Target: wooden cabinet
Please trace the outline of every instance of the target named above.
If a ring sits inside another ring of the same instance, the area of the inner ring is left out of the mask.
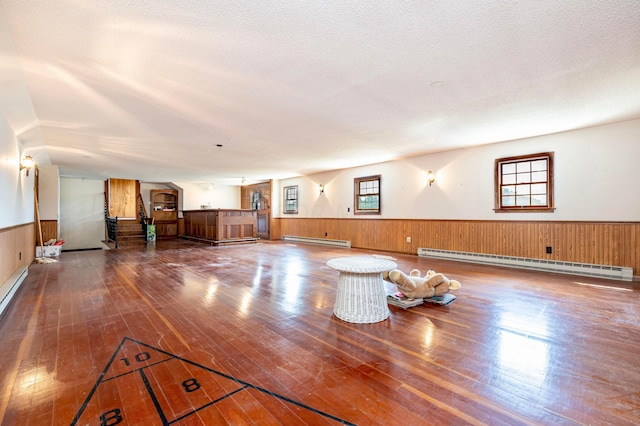
[[[217,209],[215,210],[203,210],[183,211],[184,219],[184,237],[210,242],[215,245],[251,242],[257,241],[257,212],[254,210],[239,210]]]
[[[151,204],[151,216],[156,226],[156,234],[157,238],[176,238],[178,234],[178,194],[177,190],[161,189],[159,190],[150,190]]]

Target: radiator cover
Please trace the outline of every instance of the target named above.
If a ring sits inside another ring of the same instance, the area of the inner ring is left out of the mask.
[[[285,235],[281,238],[285,241],[294,242],[306,243],[338,247],[351,248],[351,241],[344,240],[326,239],[321,238],[305,237]]]
[[[17,290],[28,274],[28,267],[22,267],[17,270],[7,281],[0,286],[0,316],[9,304],[13,296]]]
[[[549,272],[570,274],[627,281],[633,281],[633,270],[629,267],[589,264],[570,262],[507,256],[444,250],[425,248],[418,248],[418,256],[460,261],[492,265],[537,270]]]

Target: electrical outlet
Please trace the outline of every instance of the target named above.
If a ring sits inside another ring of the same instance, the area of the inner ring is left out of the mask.
[[[326,233],[325,231],[325,237],[329,236],[328,235],[327,231]]]
[[[552,254],[552,247],[550,246],[546,246],[546,253],[548,254]]]
[[[22,257],[22,253],[20,252],[19,252],[19,259],[20,261]]]
[[[347,210],[347,212],[350,212],[350,207],[348,207]]]
[[[411,243],[412,242],[412,238],[409,236],[410,237],[406,237],[406,241],[407,243]]]

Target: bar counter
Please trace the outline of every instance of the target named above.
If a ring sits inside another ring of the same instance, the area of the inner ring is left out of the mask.
[[[208,242],[214,245],[245,243],[257,241],[257,211],[245,209],[208,209],[204,210],[183,210],[184,226],[184,233],[183,237],[196,240]]]

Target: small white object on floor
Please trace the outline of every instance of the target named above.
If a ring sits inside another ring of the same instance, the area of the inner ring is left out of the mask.
[[[34,263],[43,263],[41,264],[56,263],[57,261],[57,260],[50,257],[37,257],[34,259]]]

